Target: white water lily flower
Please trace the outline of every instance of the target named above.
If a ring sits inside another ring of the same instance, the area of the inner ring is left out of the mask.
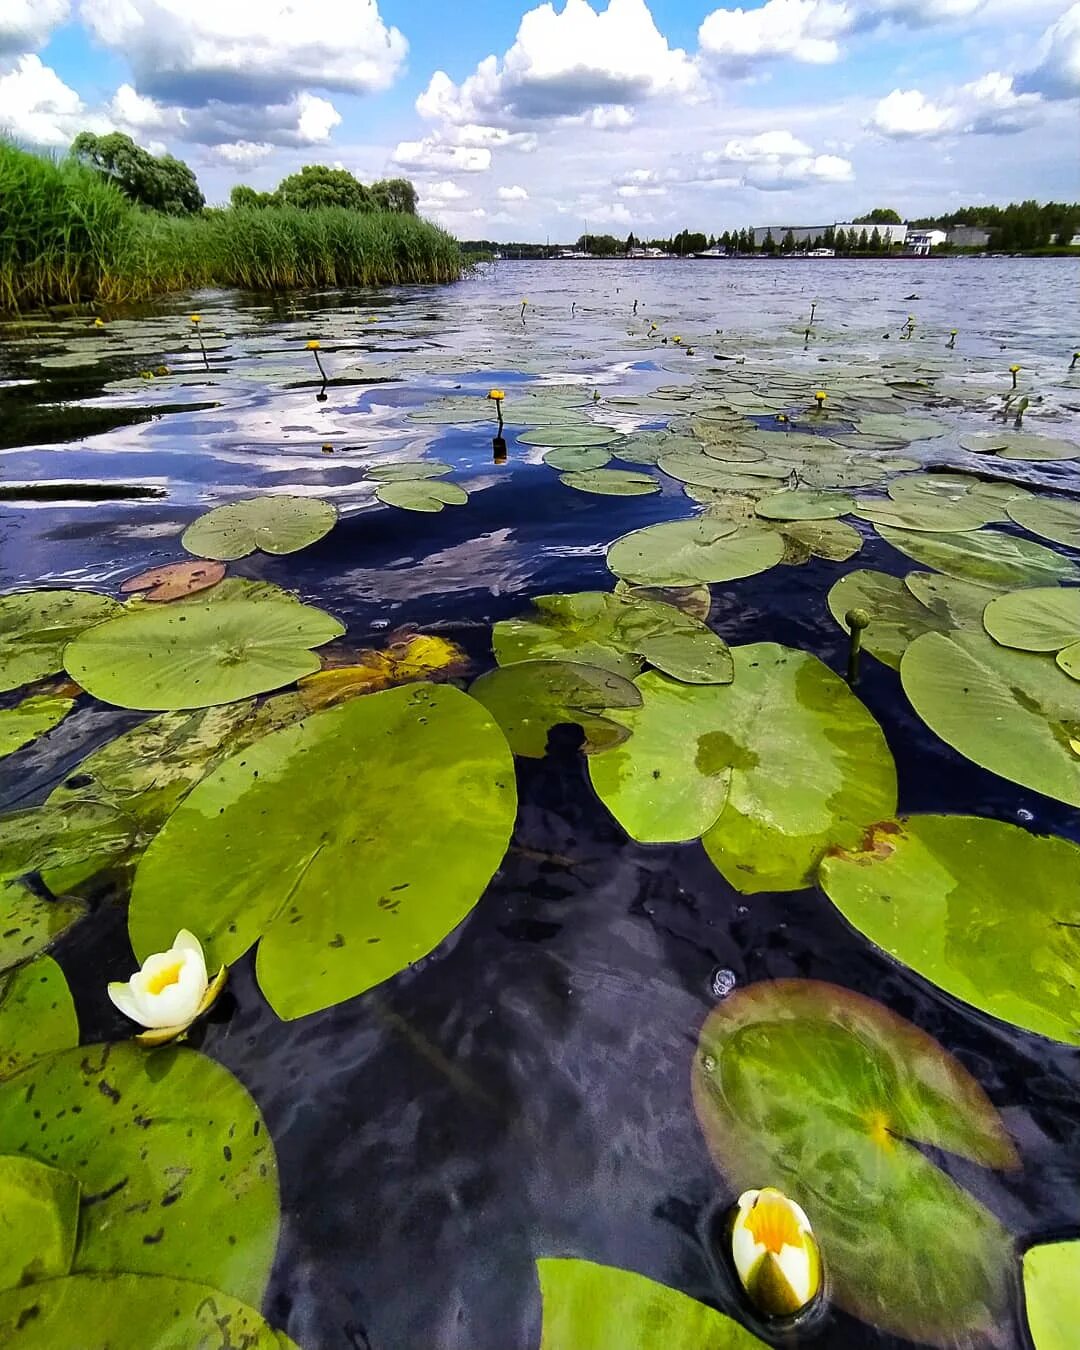
[[[208,978],[202,948],[197,938],[187,930],[180,930],[169,951],[151,954],[127,983],[113,982],[108,985],[108,995],[120,1012],[149,1029],[137,1038],[147,1043],[156,1044],[173,1039],[187,1029],[213,1003],[224,984],[228,968],[223,966],[211,984]]]
[[[740,1196],[732,1233],[732,1255],[739,1278],[750,1299],[760,1311],[772,1316],[791,1316],[807,1306],[818,1294],[823,1280],[820,1253],[807,1216],[800,1206],[774,1188],[746,1191]]]

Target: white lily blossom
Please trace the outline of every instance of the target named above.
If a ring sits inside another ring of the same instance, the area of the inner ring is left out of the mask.
[[[808,1217],[799,1205],[774,1188],[745,1191],[740,1197],[732,1231],[732,1256],[738,1276],[751,1301],[764,1313],[774,1316],[791,1316],[807,1306],[819,1292],[822,1280],[821,1259]]]
[[[169,1033],[177,1035],[188,1027],[211,1003],[224,982],[224,968],[210,985],[201,944],[191,932],[181,929],[169,951],[151,954],[127,982],[113,982],[108,985],[108,996],[120,1011],[155,1035],[146,1039],[166,1039]]]

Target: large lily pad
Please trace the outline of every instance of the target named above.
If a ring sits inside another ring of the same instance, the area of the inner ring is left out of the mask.
[[[953,625],[936,617],[927,607],[919,602],[900,578],[868,569],[860,569],[847,574],[835,583],[828,593],[828,605],[833,617],[845,632],[850,632],[846,616],[853,609],[864,609],[871,619],[863,632],[862,645],[867,651],[894,670],[899,670],[903,653],[915,638],[930,631],[948,631]]]
[[[1012,1241],[998,1221],[923,1154],[920,1144],[992,1167],[1012,1166],[1016,1155],[999,1116],[975,1080],[932,1038],[873,1001],[835,986],[796,979],[751,985],[718,1004],[703,1027],[691,1078],[695,1107],[713,1158],[736,1191],[760,1184],[765,1177],[806,1210],[825,1255],[832,1296],[840,1306],[883,1331],[921,1342],[952,1346],[999,1326],[1009,1299]]]
[[[26,696],[14,707],[0,711],[0,757],[5,756],[32,742],[59,724],[74,705],[75,699],[66,695],[48,693]]]
[[[840,494],[799,489],[792,489],[771,494],[757,503],[756,514],[766,519],[778,521],[799,521],[832,519],[851,512],[854,504],[851,498]]]
[[[468,499],[468,493],[460,485],[435,479],[425,478],[380,483],[376,490],[376,496],[383,504],[417,512],[434,513],[441,511],[447,505],[464,505]]]
[[[271,1329],[256,1309],[206,1283],[147,1274],[78,1274],[0,1293],[0,1340],[12,1350],[53,1350],[72,1343],[73,1328],[78,1328],[78,1350],[219,1350],[297,1350],[292,1341]]]
[[[345,627],[323,611],[288,600],[271,599],[255,601],[186,602],[179,606],[147,607],[94,627],[68,646],[65,657],[70,676],[96,697],[122,707],[155,710],[199,708],[236,701],[289,683],[320,668],[319,660],[310,649],[341,635]]]
[[[996,597],[988,603],[983,615],[983,622],[987,632],[998,644],[1026,651],[1057,652],[1080,641],[1080,590],[1060,587],[1027,588]]]
[[[631,599],[600,592],[583,592],[565,595],[539,596],[534,601],[535,615],[497,623],[493,631],[493,648],[500,665],[543,658],[555,658],[608,668],[631,679],[645,662],[686,683],[730,682],[734,666],[727,645],[701,622],[670,605],[656,601]]]
[[[797,520],[768,523],[780,535],[784,544],[783,563],[791,565],[802,564],[815,557],[831,561],[845,561],[860,551],[863,543],[862,536],[852,525],[837,519]]]
[[[66,1275],[70,1269],[74,1252],[79,1214],[80,1187],[76,1177],[30,1158],[0,1155],[0,1291],[42,1280],[51,1280]],[[3,1315],[0,1311],[0,1334],[3,1330]],[[4,1344],[14,1344],[5,1336]]]
[[[364,476],[368,479],[379,482],[411,482],[419,479],[438,478],[452,472],[452,466],[443,462],[434,460],[410,460],[375,465],[369,468]]]
[[[765,1350],[765,1343],[725,1315],[677,1291],[631,1272],[578,1259],[541,1258],[537,1264],[543,1304],[543,1321],[540,1350]]]
[[[0,597],[0,691],[13,689],[57,672],[63,667],[63,652],[68,643],[84,630],[122,613],[122,607],[112,598],[92,592],[69,590],[20,591]]]
[[[1017,524],[1042,538],[1074,548],[1080,548],[1080,502],[1059,498],[1029,497],[1009,501],[1006,508],[1010,518]]]
[[[720,460],[702,452],[673,451],[661,455],[657,466],[665,473],[681,482],[698,486],[724,488],[733,482],[740,482],[746,478],[761,480],[761,487],[768,487],[775,481],[789,478],[793,467],[787,463],[774,464],[764,460],[747,463]]]
[[[738,528],[732,521],[705,517],[648,526],[617,539],[608,550],[607,563],[613,573],[631,582],[649,585],[688,585],[734,580],[767,570],[781,561],[784,553],[783,541],[776,532],[752,527]]]
[[[0,1079],[10,1077],[35,1059],[78,1044],[79,1030],[74,1006],[63,971],[50,957],[42,955],[18,969],[0,978]]]
[[[1080,567],[1043,545],[1007,533],[986,529],[956,534],[942,534],[896,529],[883,524],[876,527],[882,538],[898,550],[920,563],[955,577],[1002,588],[1042,585],[1080,581]]]
[[[661,491],[660,481],[651,475],[627,470],[598,468],[573,472],[560,473],[560,481],[566,485],[581,491],[600,495],[623,496],[649,495]]]
[[[586,737],[582,749],[587,755],[604,751],[628,738],[627,728],[605,715],[611,709],[640,707],[641,695],[634,684],[610,664],[602,667],[582,661],[546,658],[537,660],[520,660],[482,675],[470,686],[469,694],[486,708],[502,729],[514,754],[540,759],[545,755],[550,729],[559,724],[578,724]]]
[[[602,468],[609,463],[612,457],[610,452],[603,448],[581,447],[570,447],[550,449],[543,457],[544,463],[557,470],[575,473],[590,470]]]
[[[515,816],[516,796],[512,757],[503,735],[480,704],[453,688],[420,683],[351,700],[268,735],[216,767],[182,802],[143,857],[136,875],[129,914],[131,940],[139,957],[167,947],[180,926],[200,935],[210,969],[233,961],[258,941],[257,978],[279,1016],[293,1019],[352,997],[396,974],[433,949],[464,919],[482,893],[505,851]]]
[[[1003,1020],[1054,1039],[1080,1044],[1080,1001],[1075,976],[1080,960],[1080,848],[1063,839],[1033,835],[1017,826],[979,817],[926,815],[876,824],[856,849],[836,849],[821,863],[820,885],[848,920],[881,948],[957,998]]]
[[[332,529],[337,519],[337,511],[333,505],[314,498],[282,494],[244,499],[215,508],[193,522],[183,533],[181,543],[187,551],[201,557],[224,561],[238,559],[259,550],[278,555],[295,552],[319,540]]]
[[[767,642],[734,648],[735,680],[721,690],[713,748],[730,766],[730,786],[722,811],[702,840],[708,855],[732,886],[743,892],[797,889],[807,884],[826,849],[854,845],[867,825],[896,809],[896,770],[883,733],[871,715],[840,678],[813,655]]]
[[[265,1289],[277,1241],[278,1193],[274,1149],[254,1101],[225,1068],[190,1050],[171,1048],[148,1052],[132,1043],[67,1049],[35,1062],[0,1086],[0,1151],[37,1158],[77,1177],[84,1195],[73,1269],[88,1272],[162,1273],[206,1283],[258,1305]]]
[[[1033,462],[1062,460],[1080,457],[1080,443],[1023,432],[993,433],[994,451],[998,458]]]
[[[855,505],[854,514],[876,526],[883,525],[898,529],[942,533],[951,533],[977,530],[999,516],[999,512],[993,507],[988,511],[969,499],[950,500],[925,494],[898,501],[863,499]]]
[[[1034,1245],[1023,1254],[1023,1281],[1028,1324],[1036,1350],[1073,1350],[1080,1313],[1080,1240]]]
[[[553,447],[605,446],[619,440],[621,433],[614,429],[583,421],[575,425],[571,423],[535,427],[518,435],[518,440],[524,444]]]
[[[999,775],[1074,806],[1080,806],[1080,687],[1047,656],[1001,648],[984,634],[958,630],[950,634],[928,633],[916,639],[904,653],[900,670],[904,689],[917,713],[935,733],[965,757]]]
[[[41,952],[88,911],[86,905],[77,899],[66,898],[53,900],[39,896],[30,886],[18,880],[0,878],[0,972],[7,971]],[[0,1073],[4,1061],[0,1055]]]

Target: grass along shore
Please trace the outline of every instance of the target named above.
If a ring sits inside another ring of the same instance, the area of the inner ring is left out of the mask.
[[[0,140],[0,312],[14,313],[61,303],[122,303],[179,290],[216,286],[271,291],[278,290],[454,281],[462,275],[462,256],[454,238],[429,222],[404,213],[357,212],[335,207],[305,210],[288,207],[210,210],[192,217],[165,216],[139,208],[95,171],[75,161],[44,158]]]

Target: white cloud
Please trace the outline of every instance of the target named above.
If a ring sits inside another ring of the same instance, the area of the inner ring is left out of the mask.
[[[244,105],[213,102],[200,108],[187,108],[162,104],[141,95],[130,84],[119,87],[106,111],[116,125],[136,136],[151,131],[170,133],[187,142],[215,147],[239,143],[278,146],[308,146],[328,143],[332,130],[343,120],[329,100],[302,91],[284,104]]]
[[[100,132],[112,130],[109,120],[89,111],[78,93],[63,82],[53,69],[43,64],[37,55],[29,54],[20,57],[10,72],[0,76],[0,128],[19,141],[35,147],[50,149],[64,149],[79,130],[86,129]]]
[[[1022,93],[1038,93],[1051,100],[1080,97],[1080,3],[1076,3],[1061,16],[1045,32],[1040,42],[1035,66],[1018,77],[1017,86]]]
[[[991,72],[950,92],[935,102],[918,90],[894,90],[876,105],[869,124],[872,130],[891,139],[931,139],[952,134],[1009,134],[1024,130],[1037,117],[1041,100],[1036,94],[1016,93],[1013,77],[997,72]]]
[[[522,186],[515,185],[507,187],[499,187],[497,191],[497,196],[501,201],[508,202],[523,202],[529,200],[529,192]]]
[[[888,137],[934,137],[949,129],[952,118],[952,110],[948,107],[934,103],[918,90],[905,90],[896,89],[878,102],[871,119],[873,129]]]
[[[736,184],[764,190],[783,190],[815,183],[845,183],[854,179],[853,166],[849,160],[832,154],[816,154],[811,146],[786,130],[771,130],[748,137],[729,139],[721,149],[705,151],[697,158],[691,180],[706,186],[712,185],[730,187]]]
[[[428,201],[446,203],[463,200],[470,194],[451,180],[444,180],[428,185],[425,189],[425,196]]]
[[[26,53],[44,45],[53,29],[66,21],[70,12],[70,0],[4,0],[0,10],[0,56],[17,53]]]
[[[81,0],[81,20],[101,43],[123,53],[134,71],[136,86],[158,99],[185,107],[201,107],[213,102],[283,103],[304,89],[319,88],[362,94],[387,88],[397,76],[408,50],[403,34],[383,22],[375,0],[322,0],[314,7],[289,0]]]
[[[211,154],[220,161],[242,172],[261,163],[271,155],[275,148],[271,143],[264,142],[241,141],[219,144],[212,147]]]
[[[392,156],[392,164],[419,173],[432,172],[484,172],[490,168],[492,156],[489,148],[452,145],[433,135],[418,141],[403,141],[398,144]]]

